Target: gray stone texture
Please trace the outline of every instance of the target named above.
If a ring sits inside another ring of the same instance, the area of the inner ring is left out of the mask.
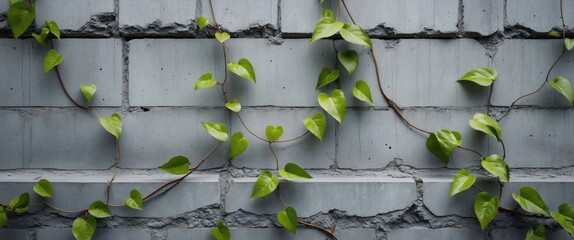
[[[188,25],[192,23],[192,20],[196,18],[196,0],[177,0],[167,1],[145,0],[119,0],[119,23],[121,28],[136,26],[146,28],[148,25],[157,24],[161,26],[178,25]]]
[[[400,229],[396,230],[392,230],[387,233],[387,239],[390,240],[415,239],[430,239],[453,240],[465,239],[468,240],[479,240],[488,239],[486,234],[482,232],[480,228],[449,228],[431,229],[419,227],[414,228]],[[503,239],[512,239],[510,238],[500,238]]]
[[[95,240],[107,240],[111,239],[134,240],[152,240],[149,232],[145,229],[137,229],[123,228],[117,229],[106,229],[98,228],[95,233],[92,239]],[[72,229],[43,228],[45,229],[38,229],[36,232],[37,236],[36,240],[51,240],[55,239],[64,240],[73,240],[75,239],[72,233]]]
[[[32,234],[31,234],[30,230],[22,229],[8,229],[2,228],[4,229],[0,229],[0,235],[3,239],[18,240],[32,240],[34,239]]]
[[[106,13],[113,13],[115,10],[115,0],[99,0],[95,1],[89,0],[52,0],[48,1],[36,1],[36,23],[42,26],[44,22],[52,20],[56,21],[58,25],[61,29],[78,30],[89,22],[95,14],[96,15]]]
[[[214,1],[213,11],[215,12],[217,22],[225,29],[228,31],[234,32],[247,29],[252,27],[267,26],[277,29],[279,8],[278,4],[279,0],[244,0],[240,1],[230,0],[222,0],[218,1]],[[213,18],[208,0],[202,0],[202,15],[212,20]]]
[[[267,229],[231,228],[232,238],[239,240],[267,239],[286,240],[304,239],[309,240],[324,240],[326,236],[322,233],[311,229],[298,229],[297,234],[294,235],[284,229],[277,229],[273,228]],[[190,235],[194,237],[191,239],[210,239],[211,237],[209,229],[168,229],[167,234],[167,240],[189,239]],[[375,239],[375,229],[337,229],[335,233],[339,239],[373,240]]]
[[[464,0],[463,2],[464,10],[463,8],[464,16],[464,28],[465,32],[475,32],[485,36],[492,34],[499,31],[504,31],[504,1],[498,0]]]
[[[562,24],[560,16],[560,1],[549,1],[527,0],[507,0],[507,25],[512,26],[519,25],[533,30],[537,32],[547,32],[554,28],[562,29]],[[566,24],[571,30],[574,23],[574,18],[568,17],[574,14],[574,0],[564,0],[564,5],[563,7]]]

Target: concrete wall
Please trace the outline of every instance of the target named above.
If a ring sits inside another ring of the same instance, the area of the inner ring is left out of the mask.
[[[231,132],[244,130],[236,116],[228,113],[217,89],[193,91],[194,82],[205,72],[212,71],[216,79],[222,79],[224,68],[220,46],[206,31],[198,31],[195,20],[200,14],[212,18],[208,0],[37,0],[37,23],[54,18],[62,29],[63,40],[56,41],[57,50],[65,55],[60,71],[73,96],[81,98],[79,85],[92,82],[99,87],[92,104],[103,116],[118,110],[124,118],[121,170],[112,191],[112,203],[121,203],[134,187],[146,194],[173,177],[156,169],[174,155],[185,155],[196,163],[217,141],[205,133],[199,122],[208,121],[227,123]],[[374,67],[366,49],[335,40],[338,49],[356,49],[360,55],[360,65],[352,76],[343,71],[341,78],[349,106],[344,125],[337,126],[330,117],[323,144],[309,135],[298,142],[275,145],[281,163],[294,162],[310,170],[314,180],[284,184],[285,197],[306,221],[326,227],[336,224],[336,233],[340,239],[523,239],[529,226],[510,214],[501,213],[486,231],[481,231],[472,209],[475,190],[449,198],[450,182],[457,168],[466,167],[481,174],[479,158],[466,152],[455,151],[452,164],[446,166],[425,149],[425,137],[402,124],[377,91]],[[405,110],[405,115],[417,125],[435,131],[444,127],[462,132],[464,144],[486,153],[500,153],[500,146],[490,138],[469,128],[467,122],[475,112],[486,110],[487,90],[454,81],[471,68],[490,66],[499,71],[492,98],[493,112],[498,115],[517,97],[538,87],[562,46],[561,40],[549,39],[547,31],[561,29],[558,0],[359,0],[347,2],[359,25],[363,26],[372,38],[385,89]],[[103,130],[92,114],[77,108],[64,96],[54,72],[43,74],[41,65],[46,48],[38,47],[32,39],[13,40],[6,21],[7,1],[0,2],[0,202],[5,203],[21,191],[29,191],[39,177],[53,181],[55,196],[49,202],[64,209],[80,209],[105,196],[107,182],[113,173],[117,152],[112,136]],[[335,57],[330,39],[307,44],[322,10],[317,0],[214,0],[214,9],[217,19],[233,37],[226,43],[229,60],[250,59],[257,74],[257,85],[230,75],[229,94],[243,103],[242,117],[257,134],[264,135],[264,126],[283,124],[285,140],[306,131],[301,120],[319,110],[315,82],[322,67],[332,67]],[[260,169],[275,168],[266,144],[245,133],[251,144],[247,152],[228,163],[228,146],[221,147],[205,165],[171,192],[145,205],[143,212],[113,208],[114,218],[99,221],[95,239],[210,239],[209,231],[222,217],[232,229],[233,239],[326,239],[319,231],[302,228],[296,238],[277,224],[275,214],[281,206],[273,196],[251,201],[251,188]],[[502,123],[512,181],[505,190],[502,205],[514,207],[509,195],[524,184],[536,187],[551,208],[574,200],[573,124],[574,113],[563,98],[547,85],[539,94],[524,100]],[[13,217],[5,228],[0,230],[0,239],[73,239],[70,228],[74,216],[31,207],[36,214]],[[366,79],[373,91],[375,106],[369,108],[349,95],[356,79]],[[568,53],[552,74],[574,78],[574,54]],[[568,235],[550,220],[534,219],[536,223],[546,223],[554,239],[568,239]],[[574,0],[563,0],[569,35],[574,24]],[[483,188],[496,190],[496,184],[481,176]],[[324,6],[334,8],[340,1],[326,0]]]

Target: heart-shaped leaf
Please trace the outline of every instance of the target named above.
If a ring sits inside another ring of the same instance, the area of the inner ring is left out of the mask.
[[[59,39],[60,39],[60,30],[58,25],[55,21],[51,20],[50,22],[46,21],[46,25],[49,29],[51,33]]]
[[[346,50],[348,51],[344,51],[337,53],[338,59],[345,68],[348,71],[349,75],[353,73],[357,66],[359,61],[357,52],[353,50]]]
[[[212,73],[210,72],[208,72],[204,74],[196,81],[195,88],[193,89],[197,90],[214,86],[216,83],[217,85],[217,80],[212,78]]]
[[[298,221],[296,211],[293,207],[289,206],[283,211],[279,211],[277,215],[277,219],[281,226],[288,230],[294,234],[296,234]]]
[[[465,169],[460,169],[462,170],[457,171],[451,185],[450,194],[451,197],[458,193],[462,192],[470,188],[475,183],[476,179],[476,175],[473,175],[475,174],[469,176],[469,172]]]
[[[130,191],[130,197],[125,200],[125,204],[132,209],[141,210],[143,209],[143,202],[141,193],[138,190],[134,189]]]
[[[92,84],[81,84],[81,91],[83,95],[88,102],[90,102],[94,95],[97,89],[96,85]]]
[[[242,132],[237,132],[232,135],[230,143],[230,150],[229,159],[236,157],[247,149],[249,145],[249,143],[248,139],[244,138]]]
[[[34,185],[33,189],[37,194],[43,197],[48,198],[52,197],[52,186],[50,182],[46,179],[41,179]]]
[[[284,178],[288,180],[294,180],[311,179],[312,177],[309,173],[299,166],[293,163],[287,163],[284,168],[280,169],[278,171],[280,175]]]
[[[216,32],[215,35],[216,39],[221,43],[223,43],[227,40],[231,38],[230,37],[229,33],[225,32],[219,33],[221,32]]]
[[[556,31],[550,31],[548,34],[549,36],[557,38],[561,37],[561,33],[560,33]]]
[[[482,159],[481,164],[487,171],[503,180],[507,181],[508,183],[509,179],[509,167],[499,155],[495,154],[494,154],[487,157],[483,160]]]
[[[548,209],[545,203],[542,199],[537,191],[533,188],[529,186],[523,186],[520,190],[520,195],[513,193],[512,195],[515,201],[526,211],[537,214],[549,215]]]
[[[45,45],[45,41],[50,31],[48,28],[42,28],[40,34],[32,33],[32,35],[41,46]]]
[[[374,105],[371,95],[370,87],[369,87],[368,83],[363,80],[357,80],[355,88],[353,88],[352,92],[355,97],[360,100],[368,103],[372,105]]]
[[[17,214],[21,214],[27,212],[29,206],[29,202],[30,198],[29,193],[26,192],[10,200],[8,204],[8,210],[10,210],[16,212]]]
[[[184,156],[179,155],[173,157],[166,163],[160,166],[159,168],[164,171],[173,174],[178,175],[185,174],[189,172],[189,160],[188,158]]]
[[[228,65],[228,69],[233,73],[239,76],[249,80],[253,82],[254,83],[256,83],[256,76],[252,65],[248,59],[243,58],[238,61],[238,63],[234,63],[232,60]]]
[[[498,212],[499,201],[498,197],[492,197],[489,193],[485,192],[480,192],[475,199],[474,206],[475,213],[480,224],[482,229],[484,230],[488,224],[492,221]]]
[[[304,119],[304,126],[314,135],[322,142],[326,127],[326,120],[324,116],[321,112],[317,112],[313,117],[312,119],[308,117]]]
[[[426,142],[426,146],[428,150],[440,159],[447,163],[448,163],[451,154],[454,149],[462,144],[461,136],[459,132],[442,129],[435,133],[431,133],[428,138]]]
[[[2,228],[6,225],[8,221],[8,217],[6,211],[4,207],[0,205],[0,228]]]
[[[574,106],[574,90],[571,85],[568,79],[565,78],[561,76],[559,76],[554,79],[555,80],[549,81],[550,85],[565,97],[570,103],[570,104]]]
[[[318,89],[338,79],[340,75],[340,71],[338,70],[336,70],[330,71],[327,67],[323,68],[319,76],[318,81],[316,87],[316,89]]]
[[[335,21],[333,12],[327,9],[323,9],[323,16],[319,21],[316,26],[312,35],[312,37],[309,43],[310,44],[317,40],[324,38],[330,37],[338,32],[343,28],[344,24],[345,23],[341,22]]]
[[[220,220],[216,228],[212,228],[211,231],[211,235],[217,240],[231,240],[231,234],[229,229],[225,224],[223,220]]]
[[[104,117],[100,118],[100,122],[104,129],[110,133],[111,134],[115,136],[116,140],[120,140],[121,135],[122,131],[122,119],[119,113],[115,112],[108,118],[109,117]]]
[[[473,117],[469,122],[470,126],[474,129],[485,133],[494,137],[495,137],[500,143],[501,139],[502,130],[497,122],[489,116],[483,113],[475,113]]]
[[[58,54],[56,50],[52,49],[48,51],[46,56],[45,57],[43,66],[44,72],[45,73],[49,72],[51,69],[57,66],[62,63],[63,59],[63,55]]]
[[[238,99],[234,98],[231,102],[227,102],[225,105],[228,109],[234,112],[239,112],[241,109],[241,105]]]
[[[477,68],[470,71],[458,79],[459,83],[461,81],[468,81],[472,82],[481,86],[487,86],[491,85],[493,81],[497,79],[497,73],[494,69],[485,67],[486,68]]]
[[[76,239],[77,240],[91,240],[93,235],[94,235],[96,228],[96,220],[93,216],[89,215],[86,220],[80,217],[76,218],[73,223],[72,230],[73,235]]]
[[[340,123],[342,123],[345,115],[346,109],[346,101],[343,92],[339,89],[337,89],[332,92],[331,97],[324,93],[319,94],[318,99],[320,106],[336,120]]]
[[[572,49],[573,47],[574,49],[574,39],[566,38],[564,38],[564,45],[565,47],[568,51]]]
[[[545,240],[545,229],[544,225],[539,225],[536,229],[533,228],[528,230],[525,240]]]
[[[97,218],[105,218],[110,217],[112,216],[110,211],[105,203],[99,200],[95,201],[88,207],[88,212],[93,216]]]
[[[223,142],[227,141],[228,140],[227,127],[225,124],[219,123],[205,122],[201,122],[201,123],[208,133],[209,134],[215,138]]]
[[[365,31],[360,27],[356,25],[352,24],[344,24],[344,26],[340,29],[340,33],[344,40],[351,43],[366,46],[372,49],[372,43],[369,37]]]
[[[8,21],[13,33],[14,38],[16,39],[26,31],[32,23],[35,17],[36,11],[34,5],[28,5],[22,1],[18,1],[13,3],[10,7],[7,13]]]
[[[552,212],[551,215],[574,239],[574,209],[571,205],[567,203],[564,203],[559,206],[559,212]]]
[[[205,17],[203,16],[199,16],[198,20],[197,18],[197,23],[200,30],[204,28],[208,25],[210,21]]]
[[[274,142],[280,138],[282,136],[283,132],[283,128],[284,127],[280,126],[275,127],[271,125],[267,125],[265,133],[267,138],[269,142]]]
[[[279,183],[279,179],[275,176],[271,175],[273,174],[267,170],[266,170],[262,172],[261,172],[258,177],[254,185],[253,191],[251,197],[252,198],[258,198],[263,197],[273,192],[277,187]]]

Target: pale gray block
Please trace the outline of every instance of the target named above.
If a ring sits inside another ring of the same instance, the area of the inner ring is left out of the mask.
[[[151,24],[158,23],[163,26],[174,25],[187,25],[192,23],[192,20],[196,18],[196,0],[175,0],[167,1],[145,0],[119,0],[119,23],[122,28],[133,26],[145,27]]]
[[[213,1],[213,8],[218,25],[219,24],[225,29],[229,31],[234,32],[254,27],[268,25],[277,30],[278,16],[278,0],[245,0],[241,1],[229,0],[225,0],[221,1]],[[213,21],[209,0],[202,0],[202,15]]]
[[[10,6],[9,1],[5,1],[1,3],[0,6],[0,13],[6,13],[8,10]]]
[[[476,32],[484,36],[492,34],[499,31],[504,31],[504,1],[498,0],[463,0],[464,12],[464,30],[467,32]]]
[[[556,27],[557,28],[562,29],[562,23],[560,17],[560,1],[550,1],[528,0],[507,0],[507,25],[511,26],[518,25],[526,27],[538,32],[547,32]],[[574,15],[574,0],[564,0],[564,5],[563,7],[566,25],[571,27],[574,23],[574,18],[568,17]]]
[[[25,155],[24,140],[29,138],[28,136],[24,137],[25,132],[26,134],[24,119],[17,111],[0,111],[0,126],[2,126],[2,134],[0,134],[0,145],[4,146],[0,150],[0,162],[3,169],[11,169],[23,167],[23,156]]]
[[[294,235],[284,229],[270,228],[230,228],[232,239],[241,240],[266,239],[287,240],[294,240],[298,239],[313,240],[323,240],[327,237],[321,232],[314,229],[304,229],[300,226],[296,235]],[[196,239],[198,240],[211,239],[210,229],[167,229],[167,240],[190,239]],[[337,229],[334,234],[340,239],[375,240],[375,229]]]
[[[505,239],[520,238],[524,238],[529,230],[530,229],[519,229],[513,228],[515,229],[494,229],[492,235],[493,235],[493,239]],[[569,240],[573,238],[568,234],[568,232],[562,229],[554,231],[549,231],[551,230],[546,229],[546,239],[561,240]]]
[[[107,240],[111,239],[134,240],[151,240],[150,234],[147,229],[136,229],[124,228],[106,229],[96,228],[95,233],[92,239],[95,240]],[[37,230],[37,240],[51,240],[55,239],[64,240],[75,240],[75,239],[72,233],[72,229],[46,228],[42,228]]]
[[[100,0],[96,1],[86,0],[51,0],[49,1],[37,1],[36,6],[36,23],[43,25],[44,21],[48,21],[53,20],[57,22],[58,26],[62,29],[78,30],[83,26],[90,21],[92,16],[104,13],[113,13],[115,8],[114,4],[114,0]]]
[[[373,177],[339,177],[316,176],[313,179],[295,182],[284,181],[280,183],[284,201],[296,209],[300,217],[307,217],[320,212],[325,213],[334,209],[344,211],[349,215],[355,215],[363,217],[404,209],[410,206],[417,198],[415,182],[409,178]],[[283,209],[276,192],[262,198],[254,199],[250,198],[256,178],[235,178],[225,197],[225,211],[229,213],[241,210],[258,214],[274,214]]]
[[[0,235],[2,239],[19,240],[31,240],[35,239],[30,232],[30,230],[24,229],[10,229],[2,228],[4,229],[0,229]]]
[[[479,228],[449,228],[431,229],[419,227],[415,227],[413,228],[408,228],[404,229],[392,230],[387,233],[387,239],[390,240],[417,239],[430,239],[453,240],[465,239],[468,240],[481,240],[486,239],[487,235]]]

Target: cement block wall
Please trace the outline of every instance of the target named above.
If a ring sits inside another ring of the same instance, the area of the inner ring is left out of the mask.
[[[49,0],[37,0],[37,23],[54,18],[62,29],[62,38],[55,47],[66,56],[60,70],[73,96],[81,99],[80,83],[94,83],[99,87],[92,104],[103,116],[118,110],[124,118],[121,170],[112,190],[112,203],[121,203],[134,187],[145,194],[174,177],[156,169],[174,155],[187,155],[194,164],[217,142],[202,129],[200,121],[225,122],[232,132],[245,131],[236,116],[228,113],[217,89],[193,91],[194,82],[205,72],[212,71],[216,79],[222,79],[224,68],[221,49],[211,33],[197,30],[195,19],[201,15],[212,18],[208,0]],[[298,183],[286,182],[282,191],[304,220],[327,228],[335,224],[339,239],[523,239],[529,226],[510,214],[501,213],[486,231],[481,231],[473,212],[474,189],[451,198],[448,194],[453,173],[461,166],[482,174],[479,181],[485,189],[497,190],[497,185],[486,178],[475,155],[456,150],[448,167],[425,149],[426,137],[403,125],[376,90],[376,76],[367,49],[334,40],[338,49],[357,49],[361,64],[352,76],[342,71],[342,89],[348,94],[358,78],[370,83],[376,106],[369,107],[347,95],[348,109],[344,125],[337,125],[330,117],[323,144],[310,135],[297,142],[275,145],[281,163],[294,162],[309,170],[315,179]],[[502,113],[515,98],[538,87],[561,50],[561,41],[546,36],[549,30],[561,30],[558,0],[359,0],[347,2],[357,21],[371,35],[385,89],[404,110],[405,116],[417,125],[435,131],[444,127],[462,132],[464,143],[485,153],[500,153],[500,146],[490,138],[469,128],[468,121],[476,111],[486,112],[487,89],[456,83],[456,79],[472,68],[488,66],[499,70],[491,104],[494,113]],[[0,203],[5,203],[22,191],[32,192],[32,185],[41,177],[53,181],[55,196],[48,202],[64,209],[83,209],[92,201],[105,198],[107,182],[113,173],[117,150],[112,137],[103,130],[92,114],[74,106],[64,95],[54,72],[42,73],[42,59],[47,49],[39,46],[26,34],[23,40],[13,40],[6,20],[8,1],[0,2]],[[302,120],[318,110],[316,79],[322,67],[332,67],[335,58],[330,39],[307,44],[322,9],[317,0],[213,0],[216,18],[232,36],[226,43],[229,60],[249,58],[259,78],[255,85],[230,74],[229,95],[242,101],[244,121],[261,136],[266,125],[283,125],[286,139],[305,132]],[[251,144],[246,152],[228,163],[226,145],[218,150],[202,168],[169,193],[145,205],[143,211],[113,208],[114,217],[100,221],[94,239],[210,239],[209,230],[222,218],[231,228],[233,239],[326,239],[320,232],[302,227],[296,237],[278,226],[275,215],[280,208],[275,195],[257,200],[249,199],[255,178],[261,170],[274,168],[274,162],[266,144],[245,133]],[[506,189],[502,204],[514,207],[509,196],[523,184],[535,186],[552,209],[564,202],[574,203],[572,107],[548,85],[538,94],[522,101],[502,123],[512,181]],[[73,239],[70,227],[75,216],[32,207],[34,214],[12,217],[6,228],[0,229],[0,239]],[[552,74],[574,78],[574,54],[568,53]],[[563,0],[568,35],[574,35],[574,0]],[[569,239],[569,235],[550,220],[535,219],[549,228],[549,239]],[[324,7],[343,7],[338,0],[326,0]]]

